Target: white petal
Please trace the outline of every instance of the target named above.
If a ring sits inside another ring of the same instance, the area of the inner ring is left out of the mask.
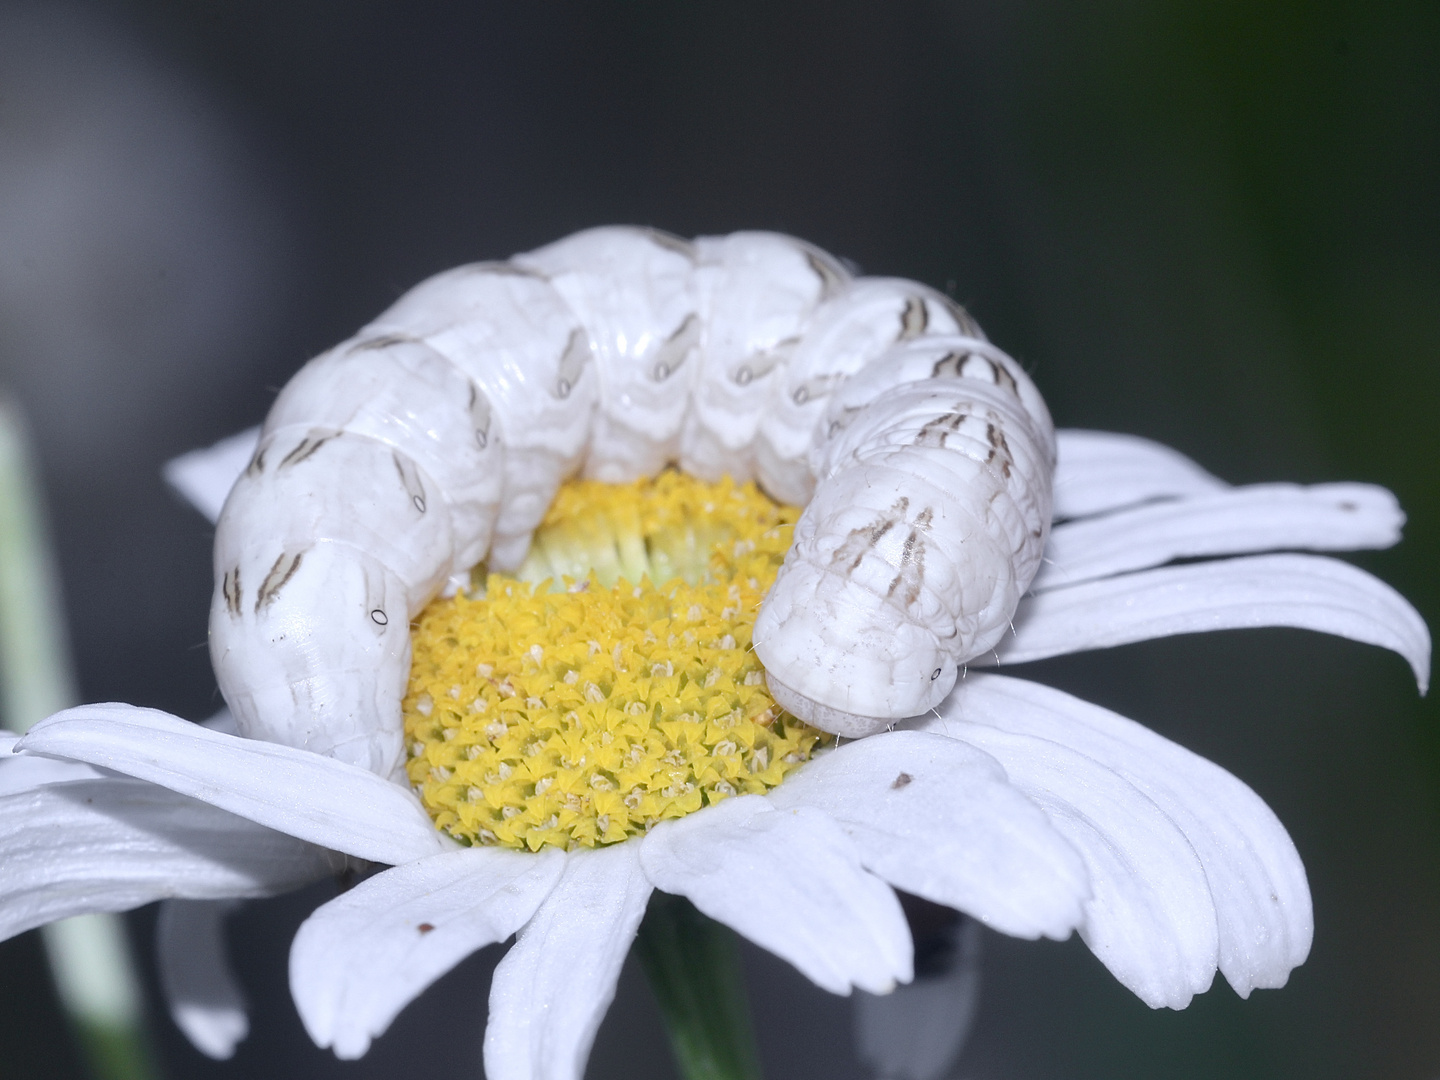
[[[162,472],[166,480],[213,524],[217,522],[225,500],[234,484],[251,459],[259,439],[260,427],[255,427],[223,439],[207,448],[191,451],[166,463]]]
[[[1389,547],[1398,541],[1405,518],[1394,496],[1383,488],[1361,484],[1327,484],[1308,487],[1286,484],[1267,484],[1237,488],[1125,510],[1097,518],[1063,523],[1052,529],[1045,553],[1046,561],[1031,588],[1038,592],[1114,574],[1157,566],[1178,558],[1239,554],[1295,548],[1333,551]]]
[[[208,898],[273,895],[342,870],[343,857],[155,785],[122,777],[57,783],[0,798],[0,851],[6,853],[0,883],[0,940],[39,925],[86,912],[127,910],[156,900],[175,897]]]
[[[810,761],[766,797],[777,807],[811,806],[825,812],[851,837],[866,868],[898,888],[970,914],[998,931],[1014,936],[1066,938],[1082,920],[1082,904],[1091,894],[1083,861],[1035,804],[1009,784],[1003,769],[989,754],[940,734],[899,730],[850,743]]]
[[[117,703],[72,708],[38,723],[20,742],[22,749],[89,762],[155,783],[296,837],[371,861],[395,864],[433,854],[448,847],[412,793],[363,769],[287,746],[227,736],[162,712]]]
[[[1139,436],[1062,428],[1057,434],[1058,458],[1054,489],[1054,515],[1058,518],[1082,517],[1159,498],[1196,495],[1224,488],[1226,484],[1177,451]]]
[[[290,952],[291,993],[312,1040],[345,1059],[359,1058],[408,1003],[473,951],[504,940],[526,923],[558,882],[566,856],[553,849],[538,854],[496,849],[475,849],[446,852],[377,874],[316,910],[299,929]]]
[[[236,1045],[248,1035],[249,1023],[244,996],[235,978],[225,949],[223,919],[235,907],[231,901],[172,900],[162,903],[156,925],[157,963],[161,985],[172,1019],[197,1049],[211,1058],[223,1060],[233,1056]]]
[[[619,973],[644,914],[651,887],[638,862],[638,844],[632,841],[606,848],[567,853],[563,876],[494,972],[484,1050],[485,1075],[490,1080],[581,1080],[596,1031],[615,993]]]
[[[1286,830],[1258,795],[1226,770],[1122,716],[1037,683],[989,675],[970,675],[943,709],[948,716],[1059,742],[1104,763],[1144,792],[1182,831],[1202,862],[1217,914],[1220,969],[1242,998],[1254,987],[1283,987],[1291,970],[1307,959],[1313,935],[1313,912],[1303,864]]]
[[[87,764],[67,760],[13,752],[13,748],[21,736],[10,731],[0,731],[0,796],[28,791],[46,784],[83,779],[98,779],[111,774]]]
[[[1044,809],[1058,830],[1080,851],[1087,864],[1093,895],[1087,903],[1081,936],[1110,971],[1151,1007],[1183,1008],[1194,994],[1208,989],[1216,969],[1218,945],[1216,917],[1203,867],[1181,830],[1142,791],[1101,763],[1054,741],[959,721],[946,703],[943,724],[959,738],[984,748],[1002,763],[1012,782]]]
[[[912,946],[907,923],[892,889],[863,869],[857,849],[827,815],[804,805],[779,811],[760,795],[733,797],[694,815],[658,824],[644,837],[640,861],[651,882],[663,891],[688,897],[698,909],[789,962],[823,989],[844,996],[855,986],[879,994],[912,977]]]
[[[1013,663],[1185,633],[1231,629],[1285,626],[1319,631],[1391,649],[1409,661],[1423,694],[1429,681],[1430,639],[1424,620],[1403,597],[1375,577],[1337,559],[1282,553],[1150,570],[1049,591],[1022,601],[1016,614],[1015,633],[997,646],[998,663]]]

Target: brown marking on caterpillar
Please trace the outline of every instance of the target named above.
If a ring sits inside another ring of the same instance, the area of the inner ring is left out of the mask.
[[[827,299],[840,291],[846,284],[846,279],[835,270],[828,262],[811,251],[806,250],[805,255],[808,265],[820,280],[821,288],[821,299]]]
[[[426,512],[427,504],[423,483],[419,475],[418,469],[413,462],[403,456],[397,451],[392,451],[392,457],[402,484],[406,490],[415,509],[422,515]]]
[[[313,433],[304,437],[299,444],[280,461],[278,468],[284,468],[298,464],[315,454],[325,443],[339,434],[334,432],[316,437]]]
[[[947,295],[942,294],[940,300],[956,323],[959,331],[963,336],[978,338],[982,337],[982,332],[980,326],[963,306]]]
[[[908,297],[900,316],[900,329],[896,339],[897,342],[909,341],[924,334],[929,324],[929,312],[922,297]]]
[[[832,437],[840,430],[847,426],[857,413],[861,412],[865,406],[847,406],[843,407],[841,419],[832,420],[827,430],[827,438]]]
[[[931,378],[954,377],[962,377],[963,367],[972,354],[968,352],[957,352],[953,351],[946,354],[936,361],[931,372]]]
[[[999,453],[1003,453],[1000,467],[1003,478],[1009,481],[1012,471],[1012,457],[1003,432],[995,422],[987,422],[986,428],[988,441],[991,449],[986,459],[986,464],[993,463]]]
[[[418,932],[422,935],[428,934],[434,930],[435,926],[428,922],[423,922],[417,925]]]
[[[903,519],[909,504],[908,497],[902,496],[892,505],[888,516],[881,516],[869,525],[852,530],[846,540],[836,551],[832,557],[832,566],[853,555],[853,560],[847,568],[847,573],[857,568],[868,551],[873,549],[883,537]]]
[[[245,475],[252,478],[261,474],[264,470],[266,447],[258,448],[245,470]]]
[[[893,596],[903,581],[907,585],[903,599],[907,607],[914,604],[919,597],[924,578],[925,544],[922,533],[928,529],[933,519],[933,509],[928,507],[919,514],[902,547],[899,571],[889,585],[886,596]]]
[[[940,448],[944,448],[950,434],[956,433],[965,420],[969,417],[969,413],[956,410],[933,418],[920,428],[913,441],[913,445]]]
[[[909,774],[902,771],[897,776],[890,786],[892,790],[898,790],[903,788],[911,783],[914,778]]]
[[[347,355],[364,351],[378,350],[401,344],[424,344],[420,340],[409,335],[401,334],[387,334],[356,343],[347,350]]]
[[[700,337],[700,329],[698,317],[692,312],[686,316],[657,352],[656,358],[651,370],[651,378],[656,382],[663,382],[684,364],[690,352],[698,342]]]
[[[833,374],[827,374],[814,377],[808,380],[792,392],[792,400],[796,406],[801,406],[827,396],[836,384],[844,381],[844,376]]]
[[[567,398],[584,373],[585,366],[592,357],[591,347],[588,337],[582,328],[574,328],[569,336],[558,366],[557,380],[552,392],[553,396],[561,400]]]
[[[459,268],[460,272],[475,274],[493,274],[501,276],[525,277],[540,280],[549,280],[544,275],[530,268],[519,266],[509,262],[482,261]]]
[[[254,610],[256,614],[273,602],[283,587],[293,576],[301,564],[304,552],[293,555],[283,553],[278,557],[264,580],[258,592]]]
[[[473,382],[469,384],[470,392],[467,410],[470,416],[478,447],[482,449],[488,448],[489,430],[492,420],[491,406],[488,397],[482,393]]]
[[[1018,399],[1020,396],[1017,382],[1005,365],[990,358],[981,356],[972,352],[952,351],[935,362],[931,375],[932,378],[948,377],[967,377],[965,369],[971,359],[981,360],[989,369],[990,381],[999,388],[1009,393]]]
[[[1018,399],[1019,395],[1018,385],[1013,376],[1003,364],[989,360],[993,372],[995,385],[1007,391]]]
[[[644,230],[647,238],[658,246],[684,255],[693,262],[695,255],[693,246],[689,241],[664,231],[652,228]]]
[[[224,597],[227,609],[232,616],[239,617],[241,613],[241,582],[239,565],[225,573],[222,580],[222,593]]]
[[[783,361],[783,356],[791,350],[799,341],[799,337],[790,337],[775,343],[772,349],[754,353],[748,362],[743,364],[731,373],[731,378],[738,386],[747,386],[755,379],[767,375]]]

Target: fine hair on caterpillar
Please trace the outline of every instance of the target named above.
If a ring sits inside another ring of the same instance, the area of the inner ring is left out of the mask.
[[[987,341],[977,324],[947,296],[911,280],[853,277],[835,257],[790,236],[752,231],[686,241],[648,228],[603,226],[507,260],[459,267],[423,281],[353,337],[306,364],[275,400],[253,458],[228,498],[217,529],[210,641],[217,678],[243,734],[302,747],[390,776],[403,761],[400,709],[410,662],[409,622],[450,578],[485,560],[492,570],[516,569],[560,483],[576,474],[616,483],[656,473],[672,463],[704,479],[754,479],[775,499],[805,505],[790,553],[758,615],[753,639],[776,701],[812,725],[852,738],[934,708],[952,688],[961,664],[999,642],[1039,565],[1050,522],[1056,436],[1043,400],[1020,365]]]

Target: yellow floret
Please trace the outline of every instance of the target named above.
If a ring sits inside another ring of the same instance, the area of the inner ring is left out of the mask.
[[[547,844],[567,848],[617,842],[732,795],[765,792],[808,757],[824,735],[781,710],[770,697],[750,639],[757,608],[784,558],[799,510],[776,505],[750,484],[706,483],[668,471],[656,478],[625,485],[575,482],[562,487],[517,578],[489,574],[479,594],[435,602],[422,614],[413,636],[413,667],[404,707],[411,779],[437,826],[462,842],[537,849]]]

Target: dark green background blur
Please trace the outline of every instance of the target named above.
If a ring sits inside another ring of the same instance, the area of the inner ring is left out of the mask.
[[[1440,617],[1440,6],[1431,1],[894,3],[498,4],[434,0],[116,0],[86,5],[0,3],[0,383],[20,397],[35,424],[84,697],[157,706],[200,719],[218,705],[204,647],[210,530],[158,482],[164,459],[260,420],[274,391],[305,358],[343,337],[421,277],[462,261],[506,256],[592,224],[634,221],[688,234],[760,227],[795,232],[880,273],[918,278],[952,291],[1035,376],[1060,424],[1136,432],[1172,443],[1230,481],[1359,479],[1392,487],[1411,517],[1401,546],[1356,559],[1404,592],[1434,624]],[[1182,1013],[1152,1012],[1117,985],[1081,945],[987,940],[981,1012],[957,1075],[976,1078],[1185,1077],[1440,1077],[1440,709],[1417,698],[1402,661],[1377,650],[1287,630],[1183,638],[1035,666],[1029,674],[1122,711],[1222,764],[1256,788],[1289,827],[1311,875],[1317,926],[1314,952],[1285,988],[1240,1001],[1222,982]],[[284,990],[285,953],[294,927],[325,891],[251,905],[232,924],[237,963],[255,1006],[252,1035],[232,1063],[208,1063],[157,1012],[156,1043],[170,1077],[388,1077],[476,1075],[491,951],[464,965],[406,1014],[363,1062],[343,1065],[308,1045]],[[746,954],[770,1077],[860,1077],[848,1044],[848,1007],[760,953]],[[0,946],[0,1077],[78,1077],[33,934]],[[592,1059],[591,1077],[673,1076],[648,990],[629,969]],[[153,909],[130,917],[147,978]]]

